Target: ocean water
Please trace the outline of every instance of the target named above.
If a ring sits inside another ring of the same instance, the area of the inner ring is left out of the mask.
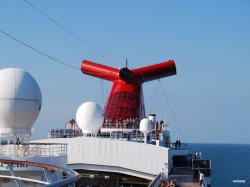
[[[211,159],[212,164],[212,187],[241,187],[250,186],[250,145],[238,144],[189,144],[189,149],[193,151],[202,151],[202,157],[207,159]]]

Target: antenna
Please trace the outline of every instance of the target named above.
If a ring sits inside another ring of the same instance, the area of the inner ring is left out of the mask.
[[[146,145],[147,141],[147,137],[148,133],[150,133],[152,130],[152,125],[151,121],[147,118],[145,118],[141,120],[140,123],[139,129],[144,135],[144,142]]]

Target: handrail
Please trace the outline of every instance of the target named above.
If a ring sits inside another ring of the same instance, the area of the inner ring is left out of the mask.
[[[61,172],[63,172],[63,169],[57,166],[55,166],[47,164],[40,163],[34,162],[25,161],[15,160],[4,159],[0,159],[0,163],[11,164],[21,164],[29,166],[38,167],[45,168]]]
[[[50,183],[42,181],[41,181],[33,179],[26,178],[22,177],[8,176],[4,175],[0,175],[0,178],[5,178],[17,180],[23,181],[36,183],[40,184],[44,184],[45,185]]]
[[[51,156],[67,155],[67,144],[63,143],[43,143],[29,142],[13,143],[8,143],[2,142],[1,144],[2,146],[1,147],[0,156],[14,156],[18,157],[27,156],[38,156],[42,157]]]
[[[160,182],[163,180],[167,180],[168,178],[168,177],[164,172],[160,172],[151,182],[148,186],[149,187],[155,187],[159,186]]]
[[[28,181],[36,183],[45,184],[46,187],[57,187],[66,185],[71,184],[76,182],[80,179],[80,175],[76,172],[75,171],[70,169],[48,164],[33,162],[16,160],[2,159],[0,159],[0,162],[6,164],[22,164],[27,166],[31,166],[43,168],[65,173],[67,174],[67,178],[66,178],[50,183],[33,179],[24,178],[15,176],[1,175],[0,174],[0,178],[10,178],[15,180],[24,181]]]
[[[206,182],[204,181],[203,180],[202,187],[207,187],[208,186]]]

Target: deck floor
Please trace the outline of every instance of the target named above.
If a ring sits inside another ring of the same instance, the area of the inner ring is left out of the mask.
[[[199,187],[199,184],[196,182],[184,182],[179,185],[182,187]]]
[[[194,179],[192,175],[186,174],[188,175],[171,175],[172,180],[173,179],[176,179],[177,183],[180,187],[199,187],[199,184],[197,179]]]

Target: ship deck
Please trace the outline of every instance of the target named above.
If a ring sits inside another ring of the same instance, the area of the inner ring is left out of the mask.
[[[199,186],[198,182],[184,182],[186,183],[181,183],[181,187],[199,187]]]
[[[172,175],[171,178],[176,179],[177,183],[180,187],[199,187],[199,184],[197,179],[193,179],[193,176],[189,175]]]

